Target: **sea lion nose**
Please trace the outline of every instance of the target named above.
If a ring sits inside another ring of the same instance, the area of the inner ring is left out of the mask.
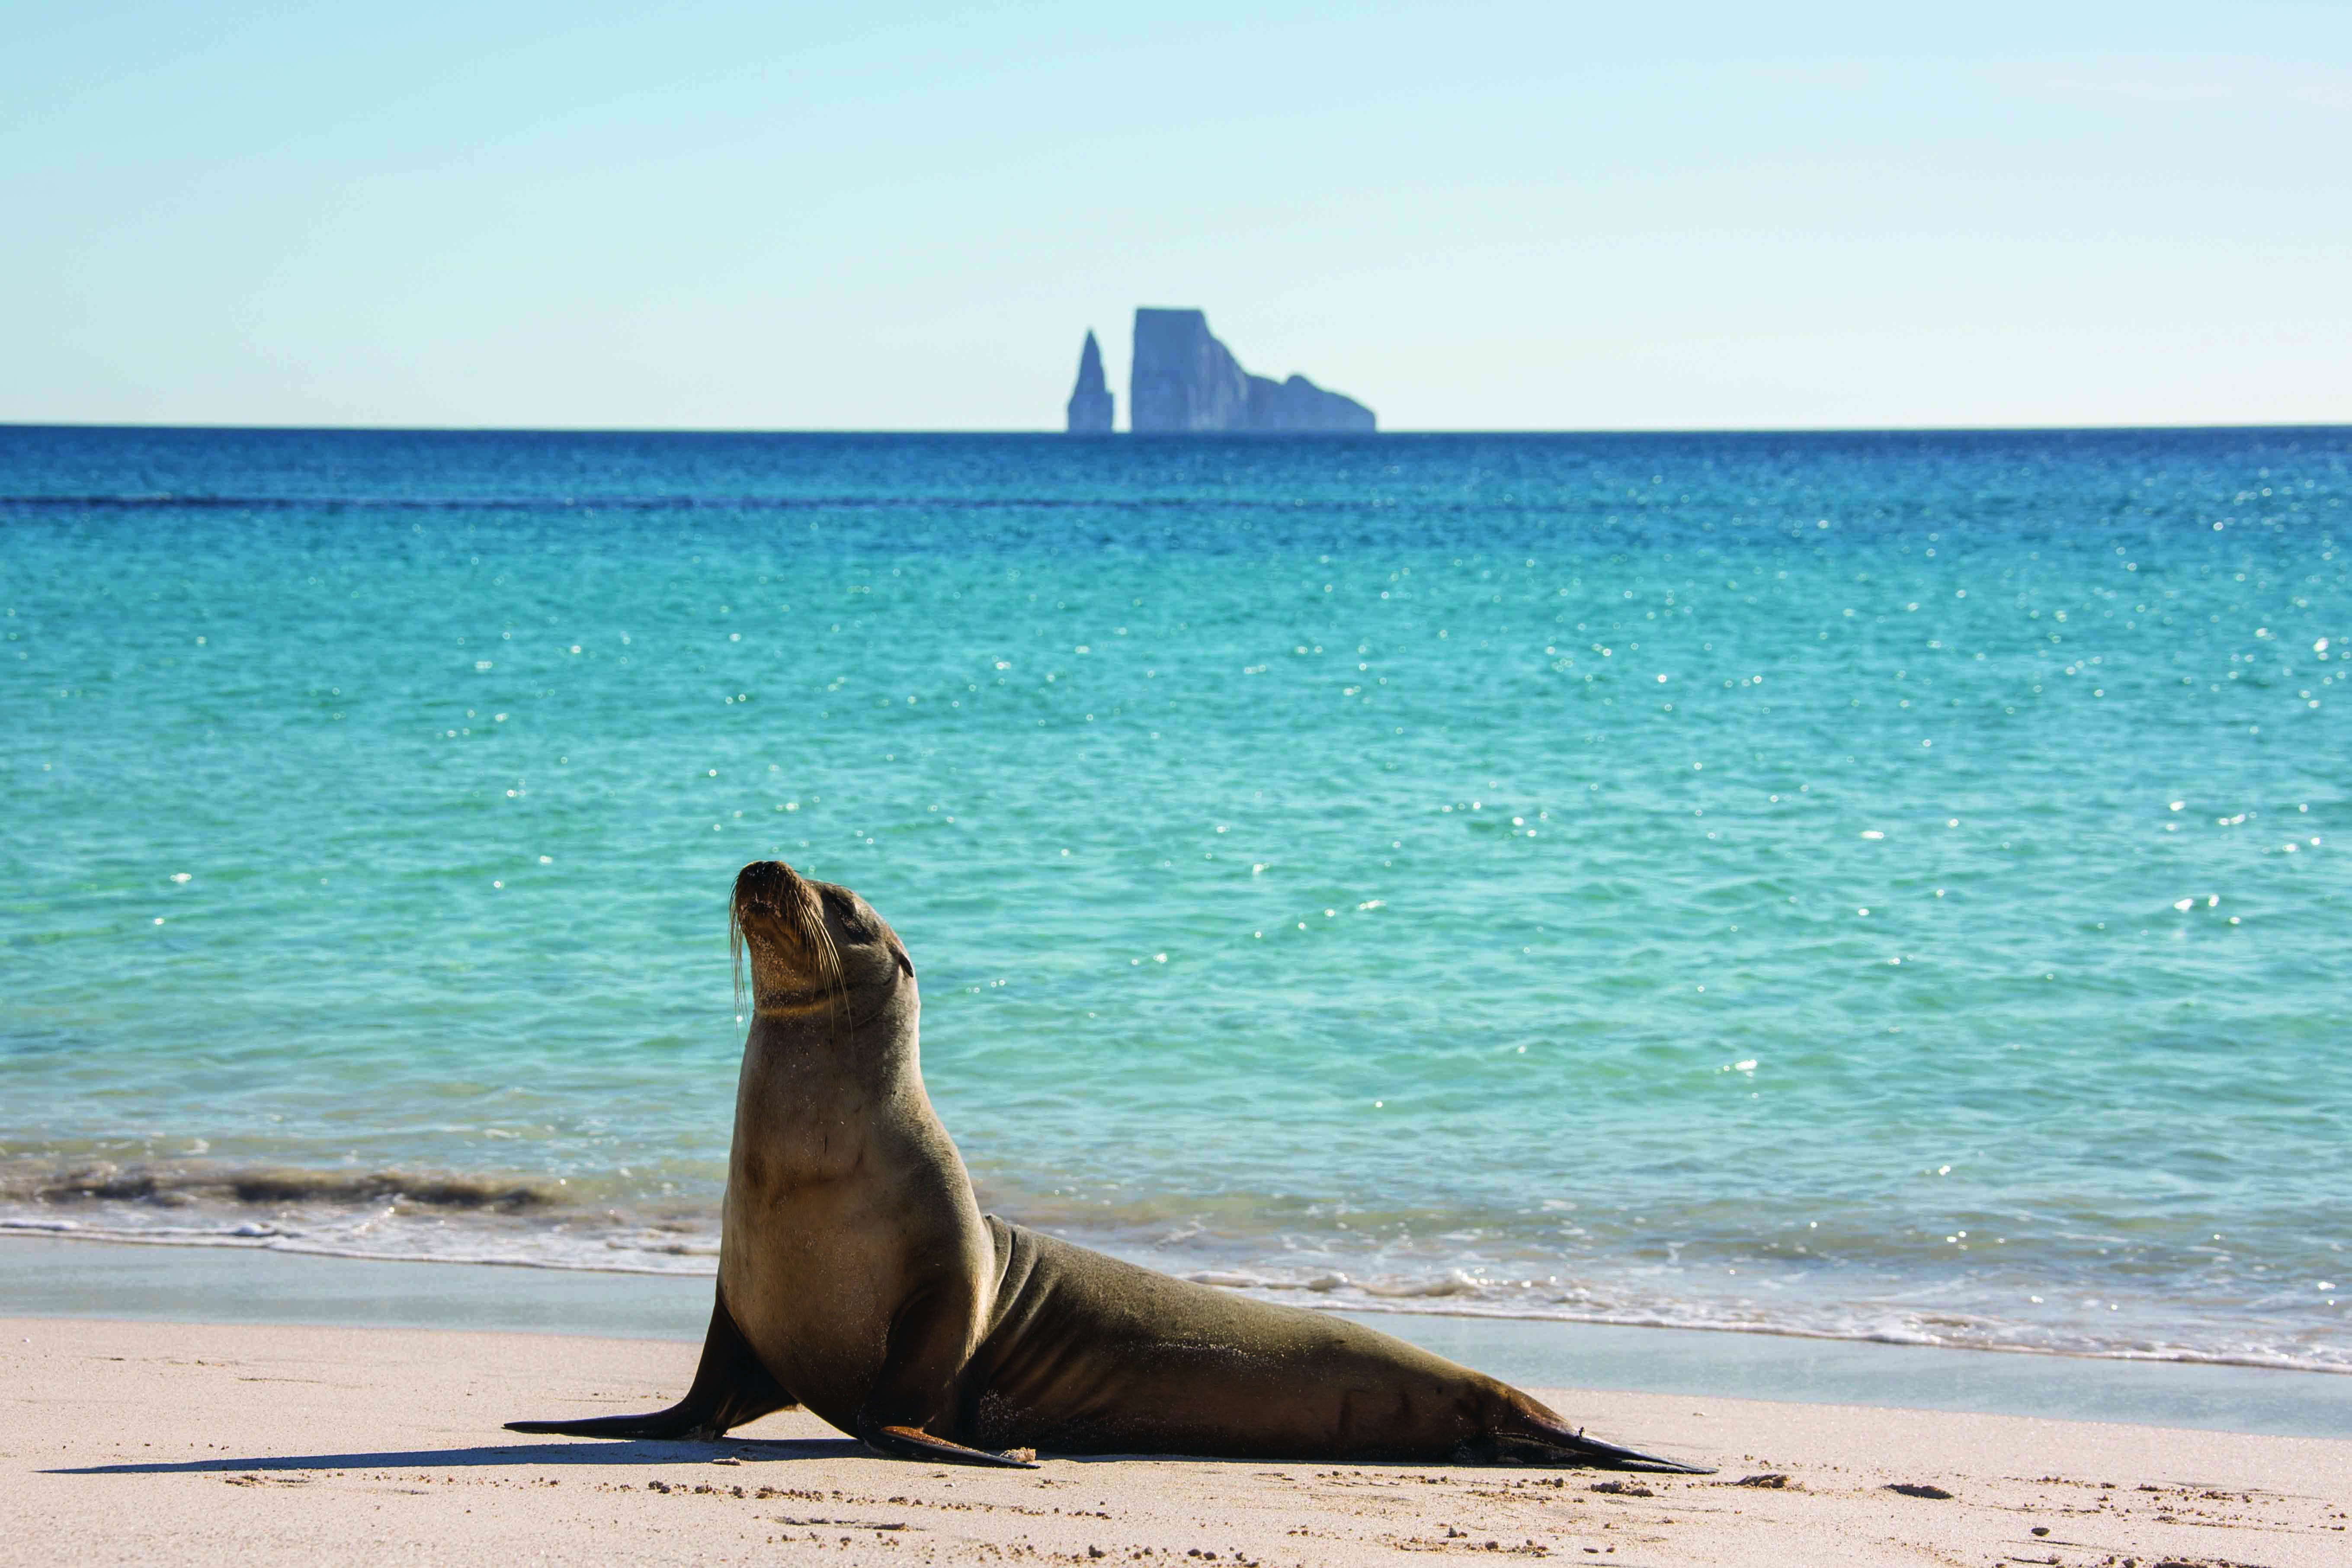
[[[734,899],[739,906],[754,905],[780,908],[803,880],[787,863],[778,860],[749,862],[739,873],[734,889]]]

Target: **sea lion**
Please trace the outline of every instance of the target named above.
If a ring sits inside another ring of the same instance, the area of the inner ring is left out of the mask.
[[[749,953],[753,1007],[739,1082],[716,1302],[698,1373],[679,1404],[653,1415],[509,1423],[513,1431],[632,1438],[710,1438],[772,1411],[799,1405],[887,1455],[982,1464],[1026,1465],[1015,1449],[1336,1461],[1507,1461],[1701,1472],[1700,1468],[1589,1438],[1527,1394],[1413,1346],[1324,1313],[1265,1302],[1152,1272],[981,1213],[962,1161],[927,1099],[919,1070],[916,970],[897,933],[851,889],[803,879],[780,861],[747,865],[734,884],[730,934],[739,959]]]

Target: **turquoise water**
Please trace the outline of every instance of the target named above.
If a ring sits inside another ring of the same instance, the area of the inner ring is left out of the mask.
[[[924,988],[927,1082],[992,1207],[1170,1269],[1327,1305],[1697,1325],[2350,1369],[2344,1142],[2352,1118],[2347,967],[2352,431],[1141,440],[56,430],[1,429],[0,1223],[214,1245],[708,1272],[739,1039],[723,901],[737,866],[770,855],[863,891],[909,943]]]

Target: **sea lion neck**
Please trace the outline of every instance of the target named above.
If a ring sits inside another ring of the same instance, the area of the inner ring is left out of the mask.
[[[858,986],[838,996],[813,991],[761,992],[747,1025],[745,1059],[746,1071],[782,1071],[810,1081],[824,1079],[868,1090],[891,1080],[919,1077],[919,999],[910,980],[878,990]]]

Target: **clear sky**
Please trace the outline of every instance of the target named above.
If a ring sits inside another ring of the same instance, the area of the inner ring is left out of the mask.
[[[2352,4],[1605,5],[957,4],[274,4],[9,0],[0,33],[0,420],[739,428],[1057,428],[1085,330],[1098,331],[1124,424],[1130,316],[1137,304],[1198,306],[1251,370],[1306,374],[1370,404],[1391,430],[2352,421]]]

